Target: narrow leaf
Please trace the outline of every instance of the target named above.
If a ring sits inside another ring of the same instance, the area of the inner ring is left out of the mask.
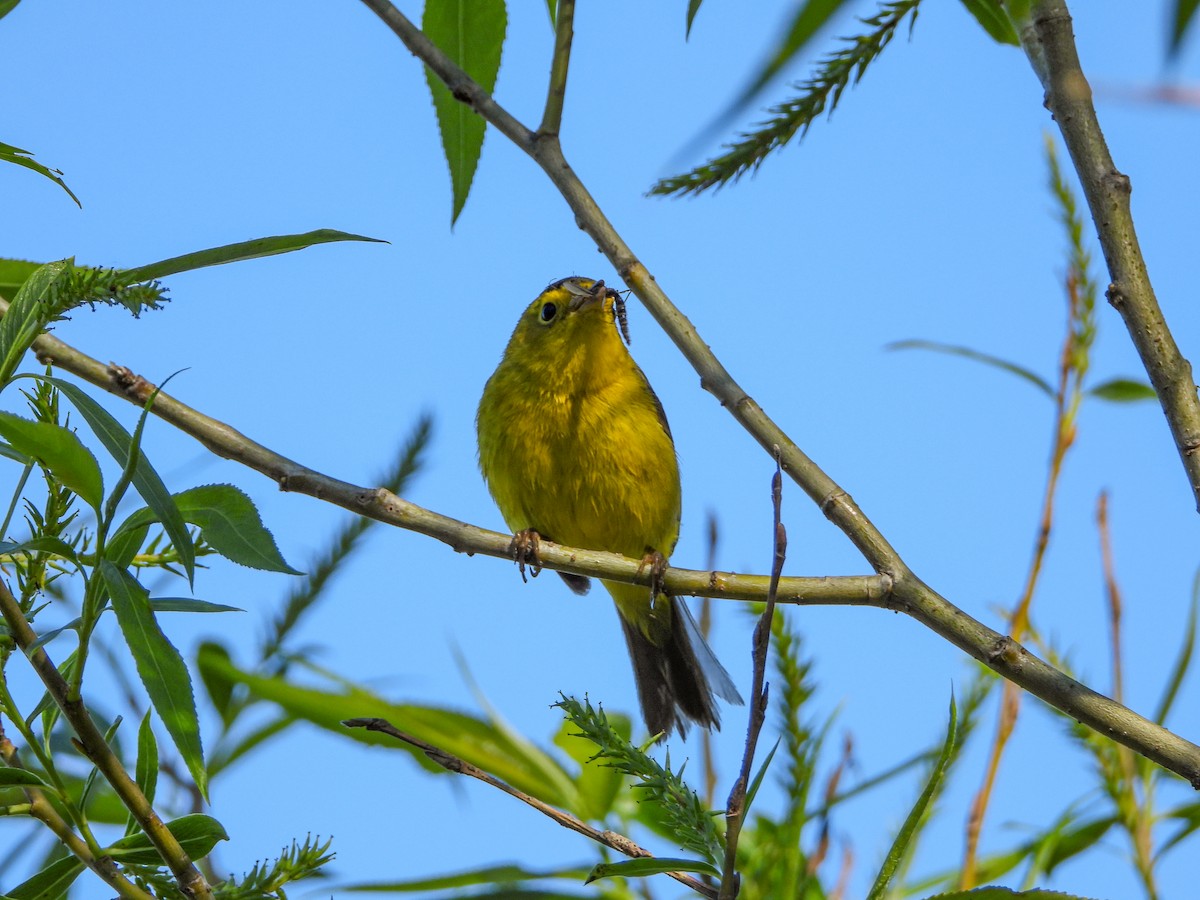
[[[950,719],[942,751],[919,798],[900,829],[868,896],[868,900],[879,900],[886,895],[891,881],[898,869],[912,838],[918,830],[924,816],[938,790],[952,756],[957,736],[957,709],[952,697],[950,705]]]
[[[533,870],[517,865],[508,864],[482,867],[440,876],[400,881],[351,884],[341,886],[341,891],[354,892],[430,892],[482,885],[490,886],[509,885],[525,881],[555,879],[580,880],[587,876],[588,868],[566,867],[549,870]],[[542,893],[535,893],[533,897],[543,897]],[[455,897],[462,896],[456,892]]]
[[[208,855],[218,842],[230,839],[225,829],[215,818],[201,814],[190,814],[167,823],[168,829],[193,861],[198,861]],[[122,862],[147,865],[160,864],[164,861],[146,835],[140,832],[120,839],[105,850],[104,854]]]
[[[1171,671],[1171,675],[1153,720],[1160,725],[1164,725],[1191,663],[1195,642],[1197,622],[1197,606],[1200,599],[1200,577],[1198,575],[1184,632],[1184,638],[1179,654]]]
[[[1175,0],[1173,14],[1170,18],[1171,28],[1168,44],[1168,59],[1173,60],[1177,58],[1185,37],[1195,17],[1197,10],[1200,6],[1200,0]]]
[[[171,598],[155,598],[150,601],[151,608],[155,613],[166,612],[207,613],[232,612],[244,612],[244,610],[236,607],[190,598]]]
[[[0,787],[33,787],[53,791],[54,789],[33,772],[23,769],[4,766],[0,766]]]
[[[569,785],[569,776],[564,770],[557,779],[546,778],[546,768],[557,763],[548,755],[535,762],[530,760],[528,748],[514,746],[501,730],[477,717],[436,707],[394,703],[353,684],[339,683],[336,689],[327,690],[298,686],[278,677],[266,677],[246,672],[233,665],[223,648],[205,644],[198,653],[197,664],[207,686],[222,682],[245,685],[253,696],[276,704],[289,714],[362,743],[385,746],[407,752],[429,771],[446,772],[418,751],[385,734],[360,728],[348,730],[341,722],[354,718],[383,718],[402,731],[476,765],[517,788],[560,807],[574,808],[577,801],[563,793],[563,785]]]
[[[65,486],[74,492],[94,509],[99,510],[103,497],[103,481],[99,466],[95,458],[72,431],[54,423],[31,421],[6,412],[0,412],[0,433],[18,451],[38,460]]]
[[[156,792],[159,763],[159,755],[157,741],[152,726],[150,712],[146,712],[138,731],[137,750],[135,769],[135,780],[148,802],[153,805]]]
[[[67,185],[63,179],[61,170],[49,168],[33,159],[29,151],[23,150],[0,141],[0,161],[5,161],[27,168],[44,176],[59,185],[81,209],[81,204],[78,198]],[[17,0],[9,0],[0,3],[0,18],[6,15],[16,4]]]
[[[494,88],[500,64],[506,28],[506,12],[504,0],[426,0],[421,29],[444,53],[489,94]],[[453,191],[452,224],[456,221],[466,202],[481,153],[486,127],[486,122],[464,103],[456,99],[451,90],[427,67],[426,75],[436,112],[444,151],[450,171]]]
[[[52,863],[21,884],[7,892],[4,896],[13,900],[60,900],[67,895],[68,889],[86,867],[77,857],[69,856]]]
[[[753,778],[747,791],[745,801],[743,805],[743,816],[748,812],[759,789],[772,760],[782,741],[782,736],[775,743],[771,750],[767,755],[754,778]]]
[[[144,453],[139,450],[137,463],[133,473],[133,485],[143,500],[154,514],[154,520],[161,522],[191,582],[194,576],[194,546],[186,527],[186,523],[166,486]],[[42,380],[52,384],[70,401],[117,463],[123,466],[128,462],[134,438],[109,412],[75,384],[58,378],[42,376]],[[133,549],[134,553],[142,541],[139,537]],[[123,524],[114,537],[126,528]]]
[[[1015,27],[999,0],[961,0],[964,6],[991,37],[998,43],[1016,46],[1020,46],[1020,40]]]
[[[198,720],[189,673],[179,653],[162,632],[151,609],[147,592],[133,577],[104,559],[98,568],[108,589],[119,626],[133,656],[139,676],[159,717],[165,726],[202,795],[207,797],[207,780]]]
[[[686,17],[686,26],[685,39],[690,38],[690,33],[695,17],[698,12],[703,0],[689,0]]]
[[[0,18],[2,18],[12,11],[21,0],[0,0]]]
[[[1139,380],[1115,378],[1091,388],[1087,393],[1098,398],[1115,402],[1133,402],[1158,399],[1157,394],[1151,385]]]
[[[644,857],[631,859],[613,863],[601,863],[593,867],[585,880],[585,884],[607,877],[642,877],[671,872],[693,872],[707,875],[720,879],[721,873],[711,863],[701,860],[659,857]]]
[[[148,281],[185,271],[301,250],[322,243],[343,241],[386,242],[378,239],[327,229],[323,229],[305,233],[267,237],[194,252],[136,268],[127,273],[134,281]]]
[[[1054,390],[1047,381],[1028,369],[1006,360],[966,347],[918,339],[913,339],[889,343],[885,349],[898,350],[919,349],[964,357],[1008,372],[1024,379],[1037,387],[1048,396],[1053,398]]]
[[[35,552],[48,553],[67,560],[77,566],[79,562],[75,549],[59,538],[47,536],[41,536],[19,543],[0,541],[0,556],[11,556]]]

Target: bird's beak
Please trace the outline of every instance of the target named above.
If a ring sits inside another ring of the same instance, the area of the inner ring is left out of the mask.
[[[605,300],[611,292],[602,281],[595,282],[590,289],[572,281],[565,282],[563,286],[572,296],[568,305],[573,313],[583,308]]]

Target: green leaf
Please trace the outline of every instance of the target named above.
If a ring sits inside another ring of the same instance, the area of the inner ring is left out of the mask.
[[[167,827],[194,863],[208,855],[218,842],[230,838],[221,823],[209,816],[201,814],[190,814],[167,823]],[[104,854],[120,862],[147,865],[163,864],[163,860],[146,835],[140,832],[120,839],[104,850]]]
[[[747,814],[759,789],[772,760],[782,741],[782,736],[775,743],[761,765],[757,773],[751,782],[746,794],[745,800],[743,806],[743,816]]]
[[[1170,18],[1171,28],[1168,44],[1168,60],[1177,58],[1185,37],[1200,5],[1200,0],[1175,0],[1173,14]]]
[[[671,872],[693,872],[708,875],[719,879],[722,875],[712,864],[701,860],[659,857],[646,857],[626,860],[618,862],[597,864],[586,877],[585,885],[601,878],[617,876],[635,878]]]
[[[959,356],[983,363],[1021,377],[1037,387],[1052,399],[1056,393],[1047,381],[1028,369],[1003,359],[965,347],[918,339],[911,339],[891,343],[885,346],[887,350],[898,350],[919,349]]]
[[[47,536],[33,538],[27,541],[17,543],[4,541],[0,541],[0,556],[10,556],[33,552],[39,552],[48,553],[67,560],[77,566],[80,565],[75,549],[59,538]]]
[[[549,870],[534,870],[511,864],[479,867],[441,876],[401,881],[362,883],[339,886],[341,891],[354,892],[429,892],[481,885],[494,887],[518,884],[524,881],[556,879],[583,880],[589,871],[587,867],[566,867]],[[540,892],[531,896],[542,897]],[[456,892],[455,897],[463,896]]]
[[[44,264],[23,260],[0,258],[0,296],[11,300],[32,274]]]
[[[2,18],[12,11],[21,0],[0,0],[0,18]]]
[[[133,474],[132,483],[143,500],[154,513],[154,519],[162,524],[191,582],[194,575],[194,545],[186,527],[186,523],[169,491],[145,454],[139,450],[137,462]],[[133,437],[109,412],[75,384],[55,377],[39,376],[43,380],[54,385],[74,406],[117,463],[123,466],[127,464],[133,444]],[[126,529],[127,520],[113,535],[114,539]],[[117,557],[118,569],[128,565],[128,561]],[[139,537],[132,549],[133,554],[140,546],[142,537]]]
[[[1131,379],[1115,378],[1091,388],[1087,393],[1098,398],[1114,402],[1134,402],[1146,400],[1156,401],[1158,397],[1152,386],[1146,382]]]
[[[997,43],[1020,46],[1020,40],[1015,27],[999,0],[960,0],[965,7],[983,28]]]
[[[950,718],[945,741],[940,755],[930,774],[927,784],[897,835],[868,896],[868,900],[879,900],[886,895],[892,878],[896,873],[912,839],[919,829],[926,812],[939,788],[953,754],[957,735],[957,710],[952,696],[950,704]]]
[[[686,17],[686,26],[685,39],[690,38],[690,33],[695,17],[698,12],[703,0],[689,0]]]
[[[31,421],[6,412],[0,412],[0,433],[18,451],[38,460],[65,486],[74,492],[94,509],[99,510],[103,497],[103,480],[97,460],[73,432],[57,424]]]
[[[127,274],[135,281],[146,281],[200,268],[291,252],[323,243],[345,241],[357,241],[387,243],[382,240],[329,229],[321,229],[306,233],[267,237],[199,251],[153,263],[130,270]]]
[[[204,642],[198,651],[199,657],[219,660],[222,665],[199,666],[199,674],[211,701],[227,728],[233,719],[231,703],[235,682],[222,674],[226,667],[232,668],[229,652],[224,646],[213,642]]]
[[[744,111],[775,76],[807,47],[820,29],[825,26],[847,0],[803,0],[799,5],[780,42],[768,58],[764,61],[755,75],[718,122],[726,122]]]
[[[244,566],[262,570],[294,575],[302,574],[287,564],[281,555],[270,531],[264,526],[257,510],[250,498],[236,487],[226,484],[217,484],[193,488],[175,495],[174,499],[184,519],[201,529],[203,537],[211,547],[227,559]]]
[[[504,0],[426,0],[421,29],[444,53],[489,94],[493,91],[500,65],[506,28],[506,12]],[[464,103],[456,99],[449,88],[427,67],[426,75],[436,112],[444,151],[451,174],[453,193],[452,225],[456,221],[466,202],[481,153],[487,123]]]
[[[293,684],[282,678],[257,675],[236,668],[221,647],[203,645],[196,661],[207,686],[219,681],[245,685],[253,696],[276,704],[289,714],[364,744],[388,747],[410,753],[427,770],[442,773],[446,771],[426,758],[423,753],[384,734],[360,728],[348,729],[341,722],[354,718],[383,718],[404,732],[470,762],[515,787],[542,800],[561,807],[576,808],[579,800],[566,792],[571,790],[569,775],[560,769],[558,778],[547,778],[546,769],[557,765],[547,754],[534,761],[527,747],[515,745],[501,729],[480,718],[436,707],[393,703],[356,685],[339,681],[338,689],[325,691]]]
[[[103,560],[98,568],[110,595],[119,626],[133,656],[137,671],[155,709],[187,766],[202,796],[207,797],[207,780],[198,720],[189,673],[179,653],[162,632],[151,609],[147,592],[128,572],[116,568],[111,562]]]
[[[556,746],[565,751],[580,766],[578,776],[574,779],[581,806],[571,810],[585,820],[594,821],[605,821],[612,811],[626,777],[614,767],[597,758],[591,744],[578,738],[576,728],[569,722],[565,720],[553,739]],[[628,740],[631,730],[631,726],[626,719],[623,736]]]
[[[557,0],[546,0],[546,2],[551,28],[556,30],[557,22]]]
[[[1200,573],[1198,573],[1194,585],[1187,623],[1184,630],[1184,639],[1163,695],[1153,720],[1160,725],[1164,725],[1172,707],[1183,680],[1190,666],[1195,644],[1198,606],[1200,602]]]
[[[156,792],[159,763],[159,755],[157,741],[152,727],[150,711],[144,716],[139,728],[137,743],[137,754],[135,768],[135,780],[149,804],[153,805]],[[133,821],[131,816],[131,826]]]
[[[51,301],[54,286],[68,277],[72,265],[70,260],[63,260],[40,266],[25,278],[0,322],[0,389],[8,383],[24,355],[33,342],[56,316],[55,307]]]
[[[81,209],[81,204],[78,198],[70,189],[62,178],[62,172],[56,169],[52,169],[34,160],[29,152],[0,141],[0,161],[6,161],[32,170],[44,176],[59,185]],[[0,18],[7,14],[16,4],[17,0],[8,0],[0,3]]]
[[[85,868],[84,864],[75,856],[69,856],[51,863],[29,879],[6,893],[6,897],[12,900],[59,900],[67,896],[68,889]]]
[[[4,766],[0,766],[0,787],[34,787],[44,790],[55,791],[52,787],[34,773],[27,770]]]
[[[235,607],[192,598],[183,598],[171,597],[169,598],[155,598],[150,601],[151,608],[155,613],[166,612],[205,613],[236,612],[244,612],[245,610]]]

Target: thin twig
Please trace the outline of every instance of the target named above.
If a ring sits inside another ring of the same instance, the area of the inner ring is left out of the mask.
[[[538,135],[559,135],[564,104],[573,35],[573,23],[575,0],[558,0],[555,24],[555,44],[544,112]]]
[[[1073,34],[1072,22],[1065,0],[1035,0],[1029,26],[1020,30],[1022,43],[1046,93],[1046,103],[1063,136],[1087,200],[1112,282],[1106,292],[1110,304],[1120,313],[1160,401],[1197,504],[1200,510],[1200,401],[1190,362],[1181,354],[1159,307],[1138,242],[1130,205],[1131,184],[1128,177],[1117,170],[1100,127],[1090,88],[1080,64]]]
[[[199,900],[212,900],[210,887],[113,752],[81,700],[70,698],[70,686],[42,648],[33,649],[37,636],[23,614],[19,604],[4,582],[0,579],[0,611],[14,641],[23,652],[78,738],[80,747],[109,783],[170,869],[184,893]]]
[[[726,809],[725,854],[719,900],[735,900],[740,890],[740,877],[736,868],[737,846],[745,818],[746,797],[757,745],[765,720],[768,707],[769,691],[765,680],[772,622],[775,610],[777,589],[786,557],[787,539],[786,530],[781,519],[782,475],[777,456],[776,470],[772,477],[773,535],[773,558],[771,580],[765,609],[756,626],[753,637],[753,673],[748,712],[747,736],[740,771],[729,796]]]
[[[1023,589],[1010,618],[1010,637],[1017,641],[1024,640],[1030,629],[1030,610],[1053,530],[1055,501],[1064,461],[1075,437],[1075,422],[1081,390],[1081,380],[1075,363],[1076,329],[1080,308],[1077,274],[1073,269],[1066,277],[1067,327],[1060,354],[1054,404],[1053,440],[1041,511],[1032,558]],[[1003,757],[1019,716],[1021,696],[1012,682],[1006,681],[1003,687],[997,726],[982,784],[973,799],[968,816],[963,864],[959,876],[960,889],[967,890],[975,887],[978,847],[983,825]]]
[[[652,858],[653,855],[625,836],[611,831],[595,829],[574,816],[517,789],[468,762],[404,732],[383,718],[354,718],[342,722],[348,728],[361,728],[389,735],[420,750],[433,762],[451,772],[475,778],[529,805],[562,826],[578,833],[631,858]],[[685,873],[668,872],[670,877],[708,898],[716,897],[716,890]]]

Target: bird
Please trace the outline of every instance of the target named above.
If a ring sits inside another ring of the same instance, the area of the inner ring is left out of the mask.
[[[537,546],[542,539],[580,548],[609,551],[640,559],[652,568],[652,587],[602,580],[616,607],[632,664],[643,719],[651,735],[665,737],[675,730],[685,737],[689,721],[705,729],[720,729],[720,718],[713,694],[733,704],[743,703],[732,681],[703,639],[684,603],[662,592],[660,578],[679,535],[682,491],[674,443],[662,404],[628,351],[623,299],[601,280],[570,276],[549,284],[523,312],[495,371],[485,385],[476,416],[479,464],[488,488],[513,536],[514,556],[538,569]],[[559,572],[573,592],[586,593],[591,583],[585,576]]]

